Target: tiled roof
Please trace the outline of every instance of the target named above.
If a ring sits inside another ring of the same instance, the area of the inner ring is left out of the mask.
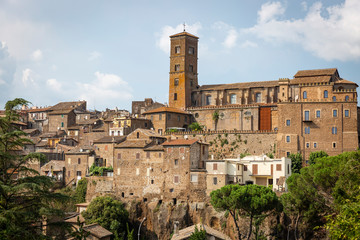
[[[77,107],[86,102],[87,101],[75,101],[73,102],[61,102],[57,104],[50,108],[50,110],[57,111],[55,110],[59,110],[70,109],[71,110]]]
[[[44,133],[39,136],[41,138],[50,138],[61,137],[67,134],[65,132],[64,130],[60,130],[56,132],[48,132]]]
[[[165,148],[161,145],[154,145],[147,147],[143,150],[146,151],[163,151],[164,149]]]
[[[177,240],[188,239],[195,230],[195,226],[196,226],[198,230],[204,229],[208,235],[216,237],[216,239],[230,240],[232,239],[228,236],[206,225],[201,224],[197,224],[180,230],[178,234],[174,234],[171,240]]]
[[[41,112],[45,112],[50,111],[50,107],[45,107],[47,108],[40,108],[32,109],[28,109],[27,112],[32,113]]]
[[[150,129],[144,129],[140,128],[136,130],[140,131],[146,135],[150,137],[165,138],[164,136],[160,135],[155,131]]]
[[[52,170],[55,171],[63,171],[63,169],[65,166],[65,161],[63,160],[51,160],[51,161],[42,166],[41,169],[43,171],[50,171],[52,166]]]
[[[279,86],[279,82],[277,81],[260,81],[258,82],[245,82],[239,83],[225,84],[207,85],[203,85],[198,88],[199,91],[212,90],[216,90],[235,89],[244,89],[260,87],[272,87]]]
[[[78,223],[77,219],[79,216],[79,219],[80,223],[84,223],[85,221],[85,220],[82,216],[81,214],[77,213],[76,213],[71,216],[65,219],[65,222],[76,224]]]
[[[37,129],[24,129],[23,131],[28,134],[34,133],[35,132],[39,130]]]
[[[146,147],[149,143],[148,140],[127,140],[115,146],[117,148],[142,148]]]
[[[330,68],[328,69],[323,69],[305,70],[300,70],[293,76],[296,78],[301,77],[305,77],[322,76],[331,76],[337,73],[337,69],[335,68]]]
[[[44,140],[39,142],[36,144],[36,147],[44,147],[48,145],[48,141],[45,140],[44,142]]]
[[[188,36],[198,39],[200,38],[196,36],[189,33],[185,31],[183,32],[181,32],[170,36],[170,38],[182,36]]]
[[[78,125],[89,125],[93,124],[99,120],[100,119],[98,119],[92,118],[94,119],[89,119],[83,120],[78,122]]]
[[[159,108],[158,108],[151,110],[148,111],[143,113],[144,115],[154,113],[166,112],[170,112],[184,114],[189,114],[189,113],[180,109],[175,108],[171,107],[161,107]]]
[[[86,225],[82,229],[86,231],[91,233],[90,234],[95,236],[96,237],[100,239],[103,238],[114,235],[113,234],[113,233],[102,227],[99,224],[95,223],[94,224]]]
[[[331,76],[315,76],[311,77],[301,77],[293,79],[289,82],[292,84],[296,84],[311,83],[329,83],[331,79]]]
[[[166,146],[183,145],[191,145],[198,141],[197,139],[185,140],[187,139],[176,139],[178,140],[168,141],[165,142],[161,145]]]
[[[335,84],[351,84],[352,85],[353,84],[357,86],[358,86],[356,83],[348,80],[342,79],[340,79],[336,81]]]
[[[94,151],[94,147],[93,146],[83,145],[82,146],[78,146],[69,150],[66,154],[89,154],[93,149]]]
[[[126,136],[105,136],[99,139],[95,140],[94,139],[94,143],[118,143],[123,142],[126,138]]]
[[[72,111],[74,110],[70,109],[65,109],[63,110],[58,110],[52,111],[47,114],[52,115],[57,115],[64,114],[68,114]]]

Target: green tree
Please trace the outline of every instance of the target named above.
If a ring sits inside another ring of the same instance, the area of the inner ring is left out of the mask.
[[[310,165],[315,164],[315,163],[318,158],[326,157],[329,155],[326,152],[322,151],[316,151],[318,152],[314,152],[310,153],[309,158],[309,163]]]
[[[274,192],[270,189],[266,187],[257,185],[247,185],[243,186],[233,185],[227,185],[210,193],[211,203],[216,210],[221,211],[228,211],[233,218],[238,234],[238,239],[243,239],[237,221],[238,213],[249,218],[249,230],[247,235],[247,239],[250,239],[253,228],[253,222],[255,222],[255,238],[258,239],[259,227],[264,219],[272,212],[276,210],[279,211],[281,207],[279,200]]]
[[[129,215],[122,202],[116,200],[109,196],[102,196],[98,197],[91,201],[86,211],[82,212],[83,217],[84,217],[87,224],[96,223],[100,224],[103,227],[113,232],[115,236],[120,236],[125,235],[126,231],[126,224],[128,221],[128,217]]]
[[[75,191],[75,195],[74,197],[75,203],[81,203],[85,202],[85,199],[87,191],[87,184],[88,182],[86,178],[82,178],[84,179],[79,180],[76,187]]]
[[[220,119],[220,115],[218,111],[216,110],[215,110],[212,115],[212,118],[214,122],[215,130],[216,132],[217,128],[218,120]]]
[[[204,128],[204,126],[197,122],[194,122],[189,125],[189,129],[193,131],[202,131]]]
[[[289,158],[291,159],[291,165],[292,173],[300,173],[300,169],[302,168],[302,164],[303,160],[302,155],[299,153],[295,153],[297,154],[290,154]]]
[[[27,105],[28,101],[18,98],[6,103],[5,110],[5,117],[0,117],[0,217],[0,239],[41,239],[45,238],[41,229],[41,223],[44,218],[51,219],[56,216],[61,216],[62,212],[58,209],[54,209],[52,203],[57,201],[63,202],[69,199],[64,195],[59,193],[53,193],[51,189],[54,183],[52,179],[46,176],[40,176],[38,172],[28,167],[29,161],[45,161],[45,156],[38,153],[31,153],[27,155],[20,154],[24,144],[31,143],[24,132],[13,124],[13,122],[19,121],[20,117],[18,111],[22,105]]]
[[[194,230],[195,231],[191,234],[189,240],[206,240],[206,231],[203,229],[201,229],[199,230],[196,225]]]

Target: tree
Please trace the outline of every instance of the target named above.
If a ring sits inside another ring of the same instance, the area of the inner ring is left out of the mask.
[[[202,131],[204,128],[204,126],[197,122],[194,122],[189,125],[189,129],[191,129],[193,131]]]
[[[88,182],[86,178],[82,178],[84,179],[79,180],[76,187],[75,191],[75,195],[74,197],[75,203],[81,203],[85,202],[85,199],[87,191],[87,184]]]
[[[86,211],[82,212],[83,217],[84,217],[87,224],[96,223],[100,224],[103,227],[113,232],[115,236],[125,235],[126,231],[126,224],[128,221],[128,217],[129,215],[122,202],[116,200],[109,196],[100,196],[91,201]]]
[[[5,110],[5,117],[0,118],[0,217],[0,239],[43,239],[44,237],[41,227],[41,223],[44,218],[49,219],[56,216],[61,216],[62,212],[58,209],[52,208],[52,203],[58,201],[63,202],[69,199],[65,195],[58,193],[53,193],[51,189],[54,183],[52,179],[46,176],[40,176],[38,172],[27,167],[30,161],[45,161],[45,156],[38,153],[31,153],[27,155],[22,154],[22,149],[24,145],[32,142],[27,138],[25,138],[25,133],[13,124],[13,122],[19,121],[20,117],[18,111],[21,106],[29,103],[26,100],[18,98],[6,103]]]
[[[196,225],[194,230],[195,231],[191,234],[189,240],[206,240],[206,231],[203,229],[201,229],[199,230]]]
[[[212,118],[214,122],[215,128],[215,132],[217,129],[218,120],[220,119],[220,115],[218,111],[216,109],[213,113]]]
[[[300,169],[302,168],[302,164],[303,160],[302,155],[299,153],[295,153],[297,154],[290,154],[289,158],[291,159],[291,164],[292,174],[295,173],[300,173]]]
[[[329,155],[326,152],[322,151],[316,151],[318,152],[314,152],[310,153],[309,158],[309,163],[310,165],[315,164],[315,163],[318,158],[326,157]]]
[[[238,239],[243,239],[237,221],[237,216],[240,214],[250,218],[249,226],[249,230],[247,235],[247,239],[250,239],[253,227],[253,223],[255,220],[255,237],[257,238],[259,226],[269,213],[275,210],[280,210],[281,206],[276,194],[269,188],[257,185],[247,185],[243,186],[235,185],[227,185],[210,193],[211,203],[216,210],[221,211],[228,211],[233,218],[238,234]]]

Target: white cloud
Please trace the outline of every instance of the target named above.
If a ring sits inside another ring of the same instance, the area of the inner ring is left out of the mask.
[[[36,74],[30,69],[28,68],[22,71],[22,81],[24,85],[24,86],[28,86],[30,84],[34,84],[35,82],[34,78],[34,74]]]
[[[50,78],[52,79],[48,79],[46,82],[46,85],[51,89],[55,91],[60,91],[58,92],[62,91],[62,84],[55,79],[54,78]]]
[[[96,51],[94,51],[89,54],[88,61],[92,61],[97,59],[101,57],[101,53]]]
[[[41,50],[39,49],[38,49],[34,51],[31,55],[32,60],[37,61],[38,61],[42,60],[43,56],[43,54]]]
[[[284,14],[285,10],[281,3],[279,2],[270,2],[266,3],[261,6],[261,10],[259,10],[258,15],[258,20],[260,23],[264,23],[275,19],[275,17],[280,15]]]
[[[303,1],[302,3],[301,1],[301,4],[303,8],[304,11],[307,11],[308,9],[308,7],[307,2]]]
[[[156,44],[160,49],[166,53],[170,53],[170,40],[169,36],[170,36],[177,33],[183,32],[184,28],[183,24],[180,24],[175,27],[169,26],[168,25],[163,27],[161,33],[157,34],[158,39]],[[198,31],[202,28],[201,24],[198,22],[192,25],[186,25],[186,32],[190,33],[191,34],[198,35]]]
[[[252,47],[253,48],[258,47],[257,43],[247,40],[241,44],[241,47],[244,48]]]
[[[312,5],[303,19],[289,20],[277,20],[276,18],[283,13],[283,8],[280,2],[264,4],[258,13],[259,17],[257,24],[251,28],[243,30],[246,33],[250,33],[254,34],[260,38],[274,43],[281,42],[288,42],[301,45],[304,49],[325,60],[340,60],[344,61],[358,59],[360,58],[360,1],[356,0],[346,0],[343,4],[335,5],[331,7],[325,8],[319,2]],[[321,14],[324,10],[328,14]]]
[[[89,104],[87,105],[91,106],[95,105],[108,106],[118,101],[127,101],[133,99],[132,93],[132,89],[127,82],[123,80],[118,76],[114,74],[108,74],[97,72],[95,72],[95,80],[90,83],[77,83],[77,94],[80,95],[80,99],[87,100]]]
[[[221,21],[217,22],[213,25],[213,27],[214,29],[226,32],[226,36],[222,44],[224,46],[227,48],[232,48],[236,46],[236,43],[238,39],[239,35],[238,31],[232,26],[225,23]]]

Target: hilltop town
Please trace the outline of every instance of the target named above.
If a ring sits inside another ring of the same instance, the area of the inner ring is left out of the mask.
[[[32,152],[43,153],[48,159],[44,162],[33,161],[30,166],[42,175],[50,176],[67,186],[76,186],[81,179],[88,178],[86,201],[89,202],[97,196],[113,195],[125,202],[135,201],[157,205],[166,202],[176,205],[180,203],[190,203],[193,209],[204,208],[203,203],[207,202],[212,191],[229,184],[255,184],[270,187],[279,194],[287,191],[286,179],[291,175],[291,162],[290,155],[300,153],[302,157],[302,165],[307,167],[310,153],[322,150],[332,157],[345,152],[358,150],[359,144],[359,131],[356,83],[343,79],[336,68],[308,70],[300,70],[291,78],[281,78],[277,80],[211,85],[200,85],[204,82],[198,80],[198,37],[184,31],[170,37],[171,43],[169,81],[169,100],[167,104],[156,102],[147,97],[142,101],[133,101],[131,111],[115,109],[102,111],[88,111],[86,101],[76,101],[62,102],[50,107],[24,107],[20,112],[21,120],[13,123],[25,132],[32,143],[27,143],[18,153],[25,155]],[[218,228],[220,224],[213,219],[213,227]]]

